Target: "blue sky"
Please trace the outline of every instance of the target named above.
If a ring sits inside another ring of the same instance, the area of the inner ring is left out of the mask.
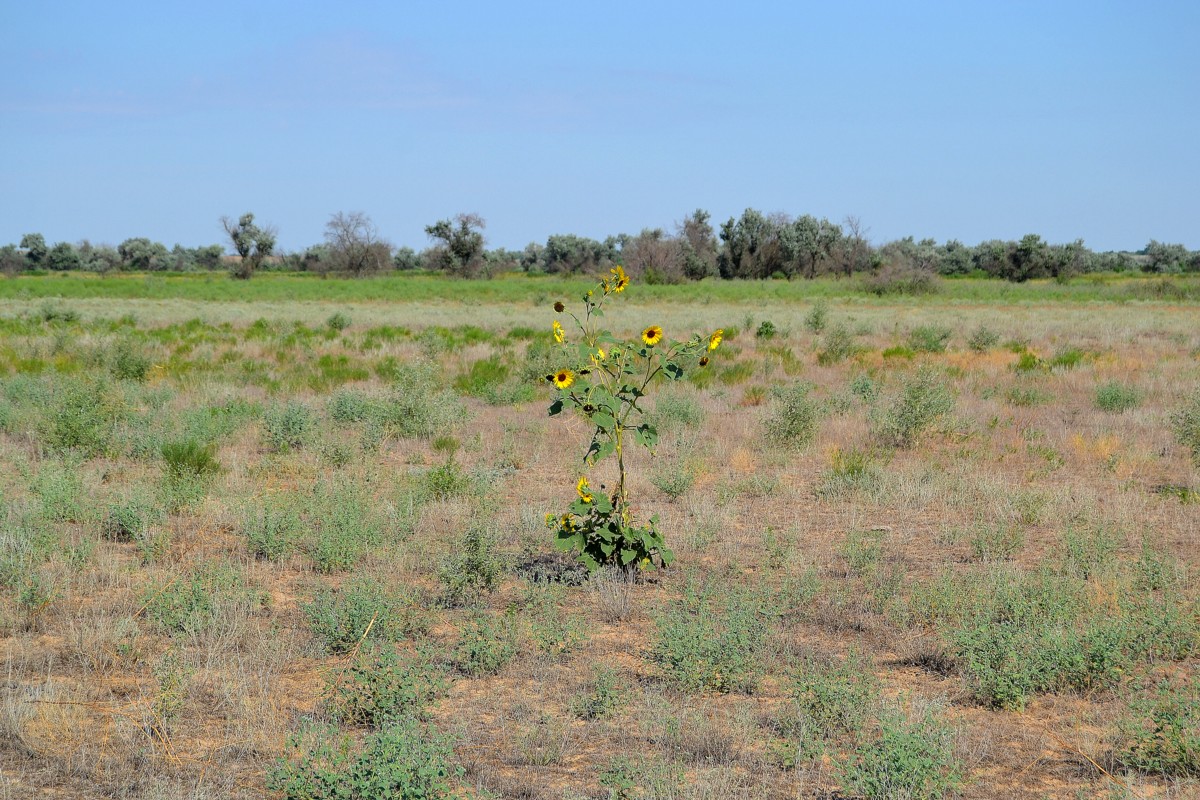
[[[672,225],[698,207],[720,221],[750,208],[840,219],[856,214],[877,243],[906,235],[975,242],[1036,232],[1054,243],[1082,238],[1094,249],[1138,249],[1152,238],[1200,248],[1200,2],[653,3],[236,3],[0,2],[0,225],[0,244],[37,230],[49,239],[117,243],[131,235],[194,246],[223,240],[218,217],[250,211],[279,229],[281,246],[296,250],[321,240],[325,221],[336,211],[365,211],[394,244],[425,247],[424,225],[461,211],[486,217],[489,245],[516,248],[566,232],[597,237]]]

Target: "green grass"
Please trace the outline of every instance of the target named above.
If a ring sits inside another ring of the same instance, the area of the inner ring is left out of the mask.
[[[225,273],[118,274],[105,277],[82,273],[64,273],[54,276],[18,276],[0,281],[0,299],[82,298],[169,299],[234,302],[293,301],[390,302],[424,302],[453,299],[465,303],[552,303],[555,298],[576,296],[592,286],[590,279],[508,274],[489,280],[466,281],[429,274],[396,273],[364,279],[326,279],[306,273],[259,273],[250,281],[234,281]],[[939,305],[948,302],[1018,303],[1159,300],[1172,303],[1200,303],[1200,279],[1192,276],[1156,276],[1092,275],[1061,284],[1045,279],[1016,284],[997,280],[970,278],[944,280],[939,294],[905,299],[906,304]],[[664,300],[751,303],[772,299],[788,301],[822,298],[854,297],[861,303],[890,304],[895,299],[875,297],[863,291],[858,282],[826,278],[809,281],[709,281],[673,286],[640,285],[633,302],[655,304]]]

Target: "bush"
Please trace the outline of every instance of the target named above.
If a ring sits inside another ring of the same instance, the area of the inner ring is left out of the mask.
[[[963,766],[954,753],[954,731],[928,713],[911,720],[896,712],[881,716],[877,736],[857,748],[841,771],[847,786],[868,800],[937,800],[955,791],[962,784]]]
[[[97,456],[109,450],[117,424],[124,414],[123,401],[104,384],[67,379],[53,390],[52,404],[41,426],[42,439],[50,448],[61,451],[76,451],[85,456]]]
[[[1191,459],[1196,466],[1200,468],[1200,390],[1196,390],[1188,404],[1174,413],[1170,419],[1170,424],[1178,442],[1190,451]]]
[[[411,627],[406,612],[411,603],[410,599],[390,589],[377,579],[368,576],[352,580],[339,589],[322,588],[311,602],[301,606],[311,629],[329,653],[338,654],[349,652],[365,638],[388,642],[401,639]]]
[[[304,446],[312,436],[316,428],[316,417],[312,410],[304,404],[297,401],[289,401],[282,405],[276,405],[269,409],[264,416],[265,435],[268,446],[274,451],[286,453]]]
[[[695,395],[678,391],[663,391],[656,400],[653,412],[647,414],[647,420],[662,433],[675,429],[696,428],[704,419],[704,410]]]
[[[968,347],[973,351],[979,353],[987,352],[997,346],[1000,340],[1000,334],[987,327],[982,325],[972,332],[967,341]]]
[[[242,529],[250,553],[256,557],[271,560],[280,560],[291,554],[294,550],[301,534],[301,522],[299,514],[291,504],[281,499],[260,501],[244,515]]]
[[[162,511],[158,506],[142,495],[133,495],[123,500],[109,504],[101,522],[101,534],[104,538],[114,541],[138,541],[146,539],[150,536],[151,527],[161,521]]]
[[[996,525],[977,525],[971,533],[970,543],[973,559],[986,562],[1011,559],[1024,547],[1024,536],[1019,527],[1003,524]]]
[[[511,613],[506,612],[500,619],[496,620],[482,614],[474,614],[461,629],[460,638],[455,650],[453,660],[456,670],[473,677],[496,674],[510,661],[517,651],[517,630]]]
[[[918,326],[910,332],[907,342],[909,347],[916,352],[938,353],[945,352],[953,332],[948,328],[937,326]]]
[[[888,445],[900,448],[912,447],[918,442],[921,436],[933,423],[953,409],[954,399],[950,391],[944,384],[936,372],[923,368],[905,382],[902,391],[874,422],[875,435]]]
[[[461,769],[453,765],[451,741],[432,732],[412,716],[388,721],[382,729],[366,738],[360,750],[355,748],[352,738],[331,726],[307,723],[287,741],[288,754],[267,774],[268,789],[281,792],[286,800],[375,800],[380,797],[410,800],[457,797],[450,784],[461,775]]]
[[[897,264],[888,264],[863,279],[862,286],[864,291],[878,296],[897,295],[923,295],[937,293],[940,289],[940,283],[936,274],[928,270]]]
[[[1194,680],[1182,686],[1163,681],[1157,686],[1153,694],[1140,696],[1132,702],[1128,713],[1118,725],[1120,743],[1116,756],[1121,763],[1147,773],[1176,778],[1200,775],[1200,680]]]
[[[826,302],[822,299],[816,301],[804,319],[804,324],[807,330],[814,334],[820,334],[825,330],[828,320],[828,307]]]
[[[110,370],[113,377],[119,380],[126,380],[138,382],[144,382],[152,365],[151,359],[129,339],[121,339],[113,349]]]
[[[341,480],[318,484],[309,502],[308,519],[312,532],[305,549],[319,571],[328,572],[353,568],[367,551],[381,541],[383,536],[383,525],[374,503],[364,488],[349,480]]]
[[[621,704],[624,694],[616,671],[606,666],[594,666],[593,671],[593,678],[587,691],[576,695],[569,704],[571,712],[577,718],[590,721],[606,716],[616,709]]]
[[[856,354],[858,350],[852,332],[844,323],[839,323],[832,326],[825,335],[817,352],[817,360],[819,365],[826,366],[838,363]]]
[[[1110,381],[1097,387],[1095,391],[1094,402],[1096,408],[1109,413],[1122,413],[1135,408],[1141,403],[1141,394],[1137,388],[1132,386],[1115,381]]]
[[[326,320],[326,325],[330,330],[338,332],[346,330],[351,324],[351,318],[346,314],[342,312],[336,312]]]
[[[232,605],[252,608],[262,604],[262,597],[244,585],[241,571],[231,564],[209,564],[188,575],[180,575],[163,585],[146,592],[144,601],[147,617],[163,630],[173,635],[193,635],[207,629],[220,609]]]
[[[456,545],[443,560],[438,572],[438,577],[442,590],[440,598],[443,605],[450,607],[460,607],[477,603],[483,595],[494,591],[504,573],[505,565],[496,552],[497,537],[493,531],[478,521],[471,525]]]
[[[767,320],[763,320],[755,331],[756,338],[766,340],[774,338],[777,334],[777,329],[773,322]]]
[[[163,443],[160,450],[165,463],[168,477],[175,480],[183,480],[201,478],[218,472],[222,468],[215,458],[216,447],[213,443],[203,444],[195,439],[189,439]]]
[[[811,736],[814,731],[823,738],[832,739],[857,734],[871,718],[879,696],[879,687],[866,659],[854,651],[844,660],[832,660],[821,662],[809,657],[799,666],[792,678],[792,699],[795,705],[797,732]]]
[[[761,654],[769,631],[768,618],[772,612],[771,605],[742,591],[730,591],[719,599],[711,587],[698,595],[689,589],[682,598],[655,615],[657,635],[651,650],[651,658],[663,667],[666,678],[683,690],[691,692],[703,690],[752,692],[756,686],[761,672]]]
[[[798,382],[777,392],[777,403],[773,412],[765,422],[765,433],[768,440],[776,446],[795,448],[801,447],[809,443],[816,435],[820,414],[818,403],[810,397],[811,384]]]
[[[447,689],[446,675],[427,658],[419,656],[400,656],[392,644],[365,643],[353,660],[346,668],[336,673],[326,688],[327,702],[331,716],[340,723],[378,728],[407,717],[423,717],[427,706]]]
[[[695,480],[695,472],[685,464],[667,461],[661,462],[657,468],[653,470],[650,476],[651,483],[663,493],[671,502],[675,502],[692,488]]]

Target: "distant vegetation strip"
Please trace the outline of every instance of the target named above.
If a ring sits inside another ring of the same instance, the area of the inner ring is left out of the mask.
[[[394,273],[355,280],[324,278],[308,273],[259,273],[253,281],[235,281],[223,272],[193,273],[126,273],[103,276],[75,272],[37,275],[24,274],[0,280],[0,299],[180,299],[223,302],[322,301],[359,302],[541,302],[550,298],[573,297],[587,290],[589,277],[533,276],[521,273],[504,274],[489,280],[464,280],[437,274]],[[941,279],[935,292],[908,300],[935,305],[946,302],[1008,303],[1156,301],[1170,303],[1200,303],[1200,275],[1148,276],[1121,274],[1095,274],[1064,281],[1038,280],[1016,283],[979,278]],[[831,298],[856,298],[864,303],[889,303],[889,295],[879,296],[857,279],[821,278],[810,280],[707,280],[678,285],[641,286],[632,302],[689,301],[744,303]]]

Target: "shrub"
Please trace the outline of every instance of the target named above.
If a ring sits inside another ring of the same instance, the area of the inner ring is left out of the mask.
[[[804,319],[804,324],[807,330],[814,334],[820,334],[825,330],[828,320],[828,307],[825,301],[822,299],[816,301]]]
[[[124,414],[123,402],[106,386],[67,378],[53,391],[52,404],[41,426],[42,439],[50,448],[61,451],[76,451],[87,456],[99,455],[110,449],[116,425]]]
[[[855,343],[853,334],[845,324],[838,323],[829,328],[823,338],[817,353],[818,364],[825,366],[839,363],[856,354],[858,349]]]
[[[363,725],[378,728],[407,717],[422,717],[428,705],[447,690],[445,674],[426,657],[409,655],[401,657],[392,645],[367,642],[358,652],[350,664],[335,674],[326,687],[327,704],[333,718],[342,724]]]
[[[1180,686],[1165,681],[1158,684],[1153,694],[1139,696],[1131,703],[1129,711],[1119,724],[1119,745],[1117,756],[1120,762],[1141,771],[1166,777],[1200,776],[1200,680],[1193,680],[1188,684]]]
[[[442,562],[438,571],[438,580],[442,587],[441,602],[448,607],[460,607],[477,603],[484,593],[493,593],[503,574],[506,565],[496,552],[497,538],[494,531],[477,520],[468,529]]]
[[[104,538],[114,541],[138,541],[148,538],[152,526],[161,521],[162,513],[160,508],[145,496],[135,494],[123,500],[109,504],[101,521],[101,534]]]
[[[772,611],[771,605],[743,591],[731,591],[718,599],[710,587],[699,594],[689,591],[682,598],[655,615],[657,634],[651,650],[651,658],[663,667],[666,678],[685,691],[713,690],[721,692],[737,691],[750,692],[756,687],[761,670],[761,654],[769,631],[768,618]]]
[[[694,394],[677,391],[664,391],[657,398],[653,412],[647,415],[648,421],[658,429],[660,433],[675,429],[696,428],[704,419],[704,410]]]
[[[1174,413],[1170,419],[1170,424],[1178,442],[1189,450],[1193,463],[1200,468],[1200,390],[1196,390],[1188,404]]]
[[[552,658],[557,658],[575,650],[587,640],[583,620],[575,613],[564,613],[560,606],[565,594],[560,586],[530,587],[525,597],[525,604],[530,613],[531,632],[534,643],[538,650]]]
[[[317,569],[323,572],[351,569],[371,547],[379,543],[383,536],[383,524],[373,502],[363,487],[349,480],[337,481],[318,484],[309,502],[308,518],[312,531],[305,548]]]
[[[907,343],[914,352],[938,353],[945,352],[953,332],[948,328],[937,326],[918,326],[910,332]]]
[[[322,588],[310,603],[301,606],[309,622],[309,626],[328,652],[334,654],[347,653],[366,638],[387,642],[397,640],[413,629],[409,609],[411,599],[390,589],[375,577],[360,577],[349,582],[339,589]]]
[[[618,674],[613,668],[605,666],[593,666],[593,677],[587,690],[575,696],[569,703],[571,713],[578,718],[591,721],[606,716],[620,705],[624,696]]]
[[[843,450],[839,448],[833,451],[830,468],[822,477],[822,481],[815,494],[824,498],[835,498],[852,491],[871,491],[879,485],[882,478],[881,472],[869,452],[856,449]]]
[[[1048,363],[1049,368],[1059,368],[1067,370],[1072,369],[1082,363],[1086,356],[1085,352],[1078,348],[1072,347],[1062,347],[1057,350]]]
[[[189,574],[181,574],[161,586],[146,592],[144,601],[147,617],[163,630],[173,635],[193,635],[206,629],[221,608],[233,605],[249,609],[262,604],[262,597],[244,584],[242,573],[233,564],[208,564]]]
[[[351,318],[346,314],[339,311],[331,315],[326,321],[326,326],[332,331],[340,332],[346,330],[351,324]]]
[[[1003,524],[996,525],[978,525],[973,529],[970,539],[970,544],[973,558],[978,561],[988,561],[1007,560],[1013,558],[1024,547],[1024,536],[1019,527]]]
[[[973,351],[979,353],[987,352],[997,346],[1000,340],[1000,334],[982,324],[972,332],[967,341],[968,347]]]
[[[256,557],[271,560],[280,560],[291,554],[294,550],[301,534],[301,519],[295,508],[283,499],[266,499],[259,502],[244,514],[242,529],[250,553]]]
[[[812,385],[800,381],[777,392],[777,401],[774,411],[765,422],[765,433],[768,440],[774,445],[792,448],[802,447],[810,442],[816,434],[820,414],[818,404],[810,396]]]
[[[353,423],[365,421],[378,412],[377,402],[360,390],[341,388],[332,395],[328,403],[328,411],[330,416],[335,422],[344,423]]]
[[[446,500],[465,495],[470,493],[473,487],[472,479],[452,457],[444,463],[431,468],[422,477],[422,489],[428,497],[438,500]]]
[[[113,349],[110,368],[111,373],[115,379],[141,382],[145,381],[152,364],[151,359],[134,343],[127,339],[121,339]]]
[[[954,731],[928,712],[911,720],[896,711],[881,716],[877,735],[857,748],[841,771],[847,786],[868,800],[937,800],[955,791],[962,783],[964,767],[954,753]]]
[[[799,733],[811,735],[814,731],[827,740],[857,734],[871,718],[879,696],[878,683],[870,669],[870,663],[860,654],[853,650],[846,659],[819,661],[810,657],[804,660],[793,674],[791,695],[797,716],[795,722]]]
[[[517,632],[512,614],[507,612],[501,618],[494,619],[482,614],[474,614],[461,629],[459,641],[454,652],[453,661],[455,668],[464,674],[474,677],[499,673],[517,652]]]
[[[879,296],[896,295],[921,295],[937,293],[941,288],[937,275],[929,270],[893,263],[884,266],[862,280],[863,291]]]
[[[905,382],[902,391],[874,422],[875,434],[887,445],[902,448],[913,447],[919,440],[921,435],[938,419],[952,410],[954,406],[954,397],[935,371],[923,368]]]
[[[391,430],[401,437],[412,438],[427,438],[436,434],[449,431],[466,419],[466,411],[459,399],[446,386],[446,381],[440,377],[440,368],[428,362],[401,365],[396,371],[392,391],[381,409],[381,421]]]
[[[297,401],[289,401],[282,405],[276,405],[267,410],[264,419],[265,438],[269,447],[275,451],[284,453],[303,447],[310,439],[316,429],[316,419],[312,410],[306,405]]]
[[[184,480],[204,477],[218,472],[221,466],[215,458],[216,446],[211,443],[204,444],[192,438],[182,440],[162,443],[160,451],[165,463],[168,477],[175,480]]]
[[[695,473],[688,465],[677,462],[664,462],[651,473],[650,478],[651,483],[663,493],[671,502],[675,502],[692,488],[695,480]]]
[[[391,721],[367,738],[359,750],[352,738],[334,727],[307,722],[287,741],[287,753],[267,775],[267,788],[283,793],[285,800],[374,800],[387,797],[408,800],[457,797],[450,784],[461,775],[462,770],[454,765],[451,741],[431,731],[416,718],[402,717]]]
[[[767,320],[763,320],[755,331],[755,338],[767,340],[774,338],[777,334],[777,329],[773,322]]]
[[[1141,403],[1141,394],[1137,388],[1132,386],[1115,381],[1109,381],[1097,387],[1095,391],[1094,402],[1096,408],[1109,413],[1122,413],[1135,408]]]

